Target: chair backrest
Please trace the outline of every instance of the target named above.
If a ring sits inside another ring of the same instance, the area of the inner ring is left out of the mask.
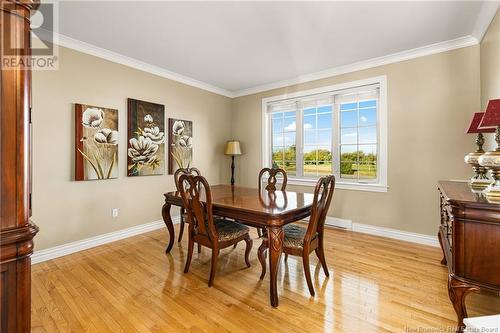
[[[198,168],[193,167],[189,167],[191,168],[181,168],[177,169],[174,173],[174,179],[178,192],[179,190],[178,183],[180,175],[184,174],[191,175],[201,175],[201,173]]]
[[[212,242],[217,241],[218,237],[217,231],[214,224],[212,209],[212,198],[210,186],[205,178],[199,175],[181,174],[177,184],[181,197],[183,201],[183,205],[187,212],[189,220],[190,235],[194,234],[207,236]],[[205,201],[202,200],[204,195]]]
[[[311,214],[308,227],[306,234],[304,238],[304,243],[309,242],[313,238],[316,232],[322,235],[323,231],[327,213],[333,196],[335,185],[335,176],[331,175],[329,176],[325,176],[320,178],[317,183],[314,191],[314,195]]]
[[[283,177],[283,181],[281,187],[281,191],[284,191],[286,189],[287,181],[287,174],[285,170],[280,168],[264,168],[260,171],[258,179],[258,186],[259,190],[261,189],[265,174],[268,173],[268,177],[267,177],[265,189],[269,191],[275,191],[276,189],[277,178],[276,175],[281,173]]]

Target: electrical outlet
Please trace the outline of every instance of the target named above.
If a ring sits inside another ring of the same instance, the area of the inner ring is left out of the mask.
[[[118,217],[119,212],[118,209],[119,208],[116,208],[112,209],[112,217],[114,218]]]

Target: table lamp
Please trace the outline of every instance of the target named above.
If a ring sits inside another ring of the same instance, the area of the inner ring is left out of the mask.
[[[494,180],[484,191],[488,200],[497,202],[500,201],[500,99],[489,100],[486,111],[481,121],[479,128],[496,126],[495,139],[497,146],[495,151],[487,152],[479,157],[479,164],[487,169],[491,170],[492,176]]]
[[[492,182],[487,176],[487,169],[479,164],[479,157],[485,153],[483,149],[484,139],[483,133],[491,133],[495,132],[495,128],[493,127],[480,128],[481,122],[485,113],[486,112],[478,112],[473,114],[472,120],[466,132],[469,134],[473,133],[478,135],[475,142],[477,146],[477,150],[475,152],[467,154],[464,158],[465,163],[471,165],[475,175],[471,178],[470,183],[472,189],[477,190],[484,190]]]
[[[231,185],[234,185],[235,181],[234,176],[235,163],[234,162],[235,155],[240,155],[242,154],[240,146],[240,142],[236,140],[232,140],[227,142],[225,151],[225,155],[231,155],[232,159],[231,166]]]

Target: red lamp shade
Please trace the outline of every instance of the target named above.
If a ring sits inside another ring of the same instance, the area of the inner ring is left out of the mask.
[[[484,115],[480,124],[479,128],[495,126],[500,126],[500,99],[489,100],[488,105],[486,111]]]
[[[495,132],[495,127],[485,127],[481,128],[480,126],[481,122],[482,121],[485,114],[485,112],[478,112],[473,114],[473,117],[471,122],[466,132],[467,133],[491,133]]]

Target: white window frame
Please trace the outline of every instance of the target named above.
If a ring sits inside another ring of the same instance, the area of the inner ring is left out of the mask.
[[[361,183],[345,181],[336,174],[336,188],[340,189],[355,190],[378,192],[387,192],[388,187],[387,178],[387,77],[384,75],[355,81],[291,93],[264,98],[262,100],[262,156],[261,163],[262,167],[271,167],[271,158],[272,154],[271,139],[271,120],[272,114],[267,112],[268,104],[283,100],[313,95],[339,91],[377,84],[379,87],[378,114],[378,154],[377,158],[378,162],[378,182],[374,183]],[[288,183],[292,185],[315,186],[317,179],[307,177],[288,176]],[[340,127],[338,121],[338,110],[332,110],[333,113],[336,135],[340,135],[339,131]],[[337,146],[332,148],[334,153],[339,150],[338,140],[334,140]],[[302,122],[301,117],[297,116],[297,130]],[[339,156],[334,155],[334,164],[338,160]],[[335,171],[339,169],[335,164]]]

